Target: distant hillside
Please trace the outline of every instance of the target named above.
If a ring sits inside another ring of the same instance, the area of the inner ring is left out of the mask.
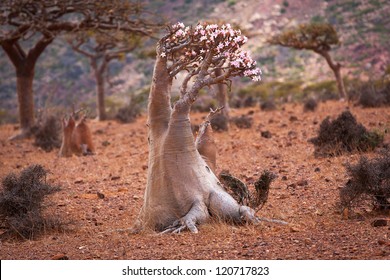
[[[315,21],[320,22],[329,22],[335,26],[342,40],[342,44],[333,51],[334,58],[345,66],[344,75],[377,78],[381,76],[390,63],[390,0],[369,0],[365,1],[333,0],[324,1],[312,0],[224,0],[150,0],[144,2],[149,9],[157,12],[171,22],[181,21],[189,25],[205,19],[219,19],[239,25],[250,38],[248,47],[264,72],[264,81],[276,80],[281,81],[301,80],[309,83],[315,81],[334,78],[321,57],[308,51],[298,51],[280,47],[265,45],[265,39],[275,33],[301,22]],[[34,87],[37,108],[48,106],[68,106],[73,103],[93,107],[95,102],[95,82],[87,59],[81,55],[74,53],[64,41],[58,38],[48,48],[38,62]],[[114,62],[110,64],[110,80],[114,86],[107,90],[108,105],[116,108],[129,100],[131,94],[139,92],[150,83],[154,59],[141,59],[135,54],[129,54],[124,62]],[[16,119],[17,105],[15,77],[14,70],[4,52],[0,48],[0,120],[11,121]],[[234,90],[241,85],[236,83]]]

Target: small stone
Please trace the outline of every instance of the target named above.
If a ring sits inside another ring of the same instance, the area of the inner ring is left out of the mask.
[[[54,255],[51,259],[52,260],[69,260],[69,257],[64,254],[58,254]]]
[[[317,166],[314,170],[314,172],[320,172],[322,170],[318,167]]]
[[[268,131],[261,131],[261,136],[264,138],[268,139],[272,137],[272,134]]]
[[[385,240],[380,239],[379,241],[378,239],[378,244],[381,245],[383,245],[390,246],[390,242]]]
[[[290,227],[290,232],[299,232],[300,230],[296,227]]]
[[[304,179],[302,179],[298,181],[297,184],[299,186],[307,186],[308,185],[308,181]]]
[[[105,197],[105,195],[103,193],[99,192],[97,192],[97,195],[99,199],[104,199]]]
[[[387,220],[383,219],[378,219],[374,220],[371,224],[373,227],[378,227],[387,226]]]
[[[102,142],[102,146],[106,147],[110,145],[111,143],[108,141],[106,140]]]
[[[120,176],[113,176],[112,175],[111,180],[117,180],[121,178]]]
[[[342,213],[342,217],[344,220],[348,220],[349,216],[349,209],[348,208],[344,208],[343,212]]]

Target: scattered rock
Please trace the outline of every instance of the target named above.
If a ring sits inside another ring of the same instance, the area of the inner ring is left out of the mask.
[[[374,227],[380,227],[387,226],[387,220],[385,219],[377,219],[375,220],[370,224]]]
[[[267,138],[268,139],[272,137],[272,134],[268,131],[261,131],[261,135],[263,138]]]
[[[104,199],[105,197],[105,195],[103,193],[99,192],[97,192],[97,195],[99,199]]]
[[[298,181],[297,184],[299,186],[307,186],[308,185],[308,181],[306,179],[302,179]]]
[[[69,257],[64,254],[59,254],[55,255],[52,257],[51,256],[51,260],[69,260]]]
[[[390,246],[390,242],[386,240],[380,239],[378,240],[378,244],[384,246],[382,245],[389,246]]]
[[[317,166],[314,170],[314,172],[320,172],[322,170],[318,167]]]
[[[108,141],[106,140],[102,142],[102,146],[106,147],[110,145],[111,143]]]
[[[290,232],[299,232],[300,231],[297,227],[291,226],[290,228]]]

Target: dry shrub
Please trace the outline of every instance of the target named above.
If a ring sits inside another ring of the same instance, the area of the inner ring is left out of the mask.
[[[271,111],[276,110],[276,105],[274,101],[272,100],[268,100],[260,103],[260,107],[262,111]]]
[[[384,106],[390,106],[390,83],[385,84],[383,85],[379,85],[372,82],[367,82],[362,84],[359,88],[355,89],[355,90],[359,96],[357,102],[360,106],[367,108],[379,107]]]
[[[116,119],[122,123],[131,123],[135,121],[137,117],[139,117],[141,113],[142,109],[142,106],[134,102],[130,102],[130,104],[119,109],[115,117]]]
[[[227,116],[223,114],[218,114],[214,116],[213,117],[210,121],[213,131],[220,132],[224,131],[228,131],[229,127],[229,120]]]
[[[56,148],[60,148],[61,144],[61,124],[58,118],[54,115],[46,116],[33,127],[32,130],[35,140],[34,145],[39,147],[48,152],[49,152]]]
[[[267,170],[264,170],[257,181],[254,183],[255,191],[251,196],[251,207],[257,209],[257,211],[261,209],[267,201],[269,192],[270,186],[273,180],[277,178],[276,174],[273,173]]]
[[[272,182],[277,176],[273,173],[267,170],[264,170],[257,181],[255,181],[254,186],[254,190],[251,191],[246,184],[239,179],[235,177],[225,170],[220,173],[219,178],[222,183],[227,190],[232,196],[239,204],[248,206],[258,211],[262,208],[268,199],[269,190]]]
[[[376,209],[383,210],[390,210],[390,153],[388,150],[384,155],[370,160],[365,157],[361,157],[358,163],[354,165],[348,164],[346,168],[349,179],[345,186],[340,191],[340,199],[343,207],[350,207],[354,205],[358,206],[362,204],[366,201],[370,201]]]
[[[238,117],[232,117],[230,121],[235,124],[238,128],[245,129],[251,128],[253,124],[253,118],[246,115],[242,115]]]
[[[48,172],[40,165],[32,165],[21,171],[19,176],[12,173],[8,175],[3,179],[2,184],[3,190],[0,194],[0,225],[7,230],[1,237],[12,236],[17,236],[26,239],[34,239],[46,231],[52,229],[59,229],[61,224],[58,220],[45,218],[42,213],[43,209],[43,201],[46,196],[55,192],[59,191],[60,187],[54,187],[46,183],[46,176]]]
[[[309,142],[313,143],[315,147],[315,156],[331,156],[337,156],[344,153],[361,152],[372,150],[383,142],[383,136],[375,132],[368,131],[362,124],[358,123],[353,115],[349,111],[345,111],[337,117],[337,119],[331,121],[329,117],[323,120],[319,129],[318,136],[309,140]]]
[[[304,104],[303,108],[304,112],[309,112],[309,111],[313,112],[317,109],[318,105],[318,102],[313,98],[308,98],[304,103]]]

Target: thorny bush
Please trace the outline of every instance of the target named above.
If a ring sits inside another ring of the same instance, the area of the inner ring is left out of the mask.
[[[56,148],[60,148],[61,144],[61,125],[58,118],[56,116],[51,115],[47,116],[35,126],[31,129],[35,138],[34,145],[39,147],[48,152],[49,152]]]
[[[331,156],[337,156],[344,153],[361,152],[372,150],[383,142],[383,136],[375,132],[368,131],[362,124],[358,123],[353,115],[348,111],[343,111],[336,119],[331,121],[329,117],[325,118],[320,125],[318,136],[309,140],[309,142],[313,143],[315,147],[315,156]]]
[[[390,210],[390,151],[388,151],[383,155],[370,160],[363,156],[362,156],[357,164],[348,164],[346,168],[349,179],[345,186],[340,191],[341,206],[350,208],[353,204],[357,206],[362,203],[362,200],[370,200],[373,204],[374,208],[381,210]]]
[[[46,196],[60,190],[60,188],[55,186],[54,187],[46,183],[46,176],[48,172],[40,165],[32,165],[22,170],[19,176],[13,173],[6,176],[2,181],[3,190],[0,194],[0,226],[6,230],[1,237],[10,236],[15,236],[27,239],[33,239],[39,236],[45,231],[50,229],[59,228],[61,224],[58,220],[45,218],[42,213],[43,209],[43,201]]]

